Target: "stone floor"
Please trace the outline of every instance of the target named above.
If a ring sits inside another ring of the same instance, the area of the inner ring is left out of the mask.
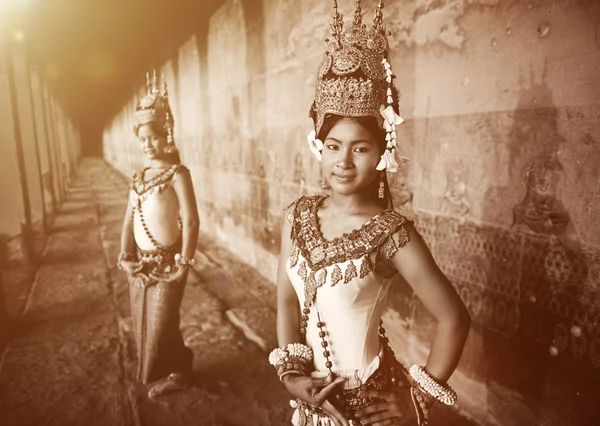
[[[2,356],[0,367],[0,426],[74,425],[171,425],[288,425],[290,413],[289,399],[262,351],[235,329],[225,316],[225,307],[196,275],[190,277],[182,308],[182,328],[186,342],[195,352],[196,387],[183,393],[166,396],[154,402],[147,397],[143,386],[138,386],[134,380],[136,356],[129,314],[127,284],[123,273],[114,268],[123,216],[126,187],[122,179],[99,160],[85,160],[71,185],[60,213],[53,224],[40,266],[28,294],[19,295],[9,280],[20,274],[5,275],[6,293],[15,297],[8,314],[21,317]],[[17,313],[19,296],[23,306]]]
[[[194,350],[196,379],[195,388],[153,401],[146,396],[146,389],[135,382],[136,355],[129,313],[128,287],[124,274],[114,267],[119,248],[119,240],[128,189],[123,178],[99,159],[84,159],[71,185],[60,212],[53,223],[38,271],[4,271],[3,279],[8,315],[12,320],[12,336],[0,358],[0,426],[76,425],[144,425],[201,425],[289,425],[291,413],[288,396],[268,362],[266,350],[275,344],[274,287],[248,266],[238,261],[220,247],[201,237],[196,271],[190,275],[182,307],[182,331],[187,344]],[[454,412],[443,412],[436,425],[474,426]]]

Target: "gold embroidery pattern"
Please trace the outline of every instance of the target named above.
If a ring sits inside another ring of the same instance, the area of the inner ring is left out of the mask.
[[[315,272],[310,272],[312,273],[308,274],[308,278],[305,280],[305,284],[304,288],[305,292],[305,300],[311,301],[315,299],[316,297],[316,293],[319,286],[316,281]]]
[[[335,286],[342,278],[342,272],[339,266],[340,265],[335,264],[334,268],[331,275],[331,286]]]
[[[307,276],[306,261],[303,261],[300,265],[298,269],[298,274],[305,282]]]
[[[356,267],[352,261],[350,261],[350,262],[344,273],[344,284],[346,284],[352,280],[353,278],[357,277],[357,271]]]
[[[386,244],[385,254],[386,259],[394,255],[398,247],[408,243],[408,235],[403,225],[412,222],[393,210],[386,210],[368,221],[359,228],[349,233],[327,241],[318,230],[316,212],[317,208],[325,196],[317,195],[318,196],[302,197],[296,202],[293,210],[292,231],[292,239],[299,248],[302,255],[312,269],[316,270],[352,259],[358,259],[373,252],[379,247]],[[397,242],[393,241],[392,234],[398,232],[401,236]],[[391,243],[385,240],[391,240]]]
[[[362,262],[360,270],[360,275],[359,275],[361,279],[365,277],[369,273],[373,270],[373,266],[369,258],[369,255],[365,255],[365,256]]]
[[[289,261],[290,261],[290,265],[292,268],[295,267],[298,261],[299,257],[299,250],[296,244],[292,243],[292,248]]]
[[[327,271],[326,269],[323,269],[319,272],[319,276],[317,281],[317,285],[320,286],[325,284],[326,283],[327,275]]]
[[[292,224],[293,224],[295,209],[295,205],[297,202],[297,200],[295,200],[283,209],[284,212],[288,211],[287,212],[286,217],[289,223]]]

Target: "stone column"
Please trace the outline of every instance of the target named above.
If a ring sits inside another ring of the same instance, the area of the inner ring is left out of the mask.
[[[30,74],[28,68],[25,47],[24,43],[14,42],[9,45],[10,57],[14,73],[14,86],[16,93],[17,116],[21,135],[23,171],[26,175],[28,193],[31,211],[31,224],[35,231],[42,231],[45,223],[45,210],[41,179],[40,161],[38,151],[36,125],[33,113],[30,79]]]
[[[62,189],[60,183],[59,155],[57,147],[58,146],[56,124],[54,117],[52,97],[47,85],[43,85],[42,89],[44,104],[44,110],[47,128],[48,140],[48,148],[51,171],[52,186],[54,190],[54,194],[55,210],[61,204],[63,197]]]
[[[42,183],[42,188],[44,196],[45,206],[46,213],[52,215],[56,214],[56,208],[54,191],[54,187],[52,179],[52,164],[49,143],[50,145],[47,119],[44,102],[44,96],[41,79],[37,70],[32,70],[31,75],[31,90],[38,146]]]
[[[17,108],[15,84],[6,41],[0,32],[0,93],[4,94],[0,98],[0,160],[0,194],[2,194],[2,201],[0,205],[0,269],[5,269],[8,265],[30,259],[31,254],[27,248],[26,241],[23,237],[31,227],[31,213],[27,183],[27,177],[24,171],[23,150],[21,144],[21,135]]]

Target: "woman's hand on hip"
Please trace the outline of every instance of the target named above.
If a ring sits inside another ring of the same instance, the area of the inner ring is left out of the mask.
[[[173,282],[177,282],[183,279],[187,276],[188,271],[188,267],[178,267],[175,271],[167,273],[151,272],[149,275],[150,278],[156,281],[171,283]]]
[[[375,398],[383,400],[382,402],[376,402],[357,412],[357,417],[360,418],[361,425],[382,426],[388,426],[402,424],[412,419],[416,420],[416,416],[408,388],[401,388],[401,391],[388,391],[374,390],[360,391],[359,396]]]
[[[144,265],[140,262],[133,261],[127,260],[123,260],[120,262],[120,266],[123,271],[125,271],[128,276],[133,277],[137,275],[142,269]]]

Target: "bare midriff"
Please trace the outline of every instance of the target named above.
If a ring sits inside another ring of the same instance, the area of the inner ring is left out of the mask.
[[[179,202],[174,190],[172,187],[168,186],[162,191],[157,191],[151,194],[142,202],[141,207],[146,225],[151,234],[158,243],[163,246],[168,246],[174,244],[180,236],[181,231],[179,227]],[[145,231],[137,208],[134,215],[133,227],[135,240],[138,247],[143,250],[153,250],[157,248],[152,242]]]

